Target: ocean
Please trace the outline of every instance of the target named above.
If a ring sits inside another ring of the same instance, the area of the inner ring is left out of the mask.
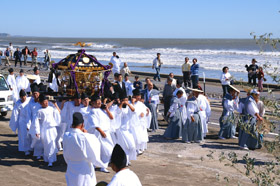
[[[200,65],[200,76],[203,77],[203,72],[207,78],[219,78],[224,66],[228,66],[230,74],[237,80],[242,80],[247,81],[247,72],[244,66],[251,63],[252,57],[258,61],[257,65],[261,66],[268,62],[272,63],[272,67],[278,67],[280,60],[280,52],[272,52],[270,49],[260,54],[260,48],[253,39],[120,39],[98,38],[59,38],[37,37],[4,37],[0,39],[0,50],[4,51],[11,41],[14,47],[24,48],[27,45],[29,49],[38,48],[39,61],[43,61],[44,52],[47,48],[51,52],[52,60],[57,62],[70,54],[74,53],[82,47],[73,45],[74,43],[81,42],[92,43],[92,45],[85,48],[86,52],[95,56],[102,64],[108,64],[114,50],[122,61],[127,63],[131,70],[150,72],[155,72],[151,67],[152,62],[158,52],[162,54],[161,56],[163,63],[160,73],[168,73],[173,72],[174,74],[181,75],[181,66],[184,62],[184,57],[189,57],[190,59],[197,58]],[[266,74],[267,83],[274,83],[270,77]]]

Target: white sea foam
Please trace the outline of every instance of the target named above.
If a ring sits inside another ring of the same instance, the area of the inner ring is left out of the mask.
[[[40,41],[26,41],[26,43],[31,44],[38,44],[43,42]]]

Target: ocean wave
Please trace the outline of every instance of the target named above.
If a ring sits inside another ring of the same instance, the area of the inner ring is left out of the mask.
[[[40,41],[26,41],[26,43],[31,44],[38,44],[43,42]]]

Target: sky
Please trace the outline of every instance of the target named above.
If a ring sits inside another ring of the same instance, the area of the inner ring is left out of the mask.
[[[0,33],[8,33],[12,35],[55,37],[74,37],[97,38],[251,38],[250,33],[254,32],[258,35],[266,33],[273,33],[275,37],[280,37],[280,0],[140,0],[136,1],[130,0],[47,0],[43,1],[33,0],[0,0],[1,8],[0,14],[1,18],[0,29]]]

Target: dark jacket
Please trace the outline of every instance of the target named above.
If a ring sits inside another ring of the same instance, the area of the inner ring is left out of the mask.
[[[21,59],[22,55],[23,54],[19,51],[15,51],[14,54],[14,58],[17,59]]]
[[[142,90],[142,82],[140,81],[135,81],[133,84],[134,88],[137,89]],[[137,85],[139,86],[136,86]]]
[[[119,82],[116,82],[113,84],[114,92],[117,92],[120,96],[121,98],[121,95],[127,95],[126,90],[125,83],[124,82],[120,82],[122,83],[122,87],[121,88]]]
[[[27,49],[27,53],[25,49],[26,48],[22,49],[22,55],[30,55],[31,54],[29,49]]]

